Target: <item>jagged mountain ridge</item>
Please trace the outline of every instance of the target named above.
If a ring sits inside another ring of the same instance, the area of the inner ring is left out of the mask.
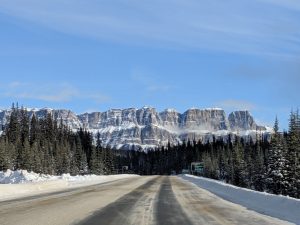
[[[167,109],[162,112],[157,112],[155,108],[149,107],[144,107],[140,109],[133,108],[123,109],[112,109],[105,112],[96,112],[77,115],[73,111],[62,109],[58,110],[49,108],[37,109],[28,109],[29,115],[35,113],[37,117],[44,117],[47,113],[51,113],[53,117],[59,120],[62,118],[64,124],[75,130],[82,128],[86,129],[95,134],[99,131],[104,145],[120,149],[120,148],[129,149],[140,147],[145,148],[155,147],[165,145],[169,142],[174,145],[186,139],[207,141],[211,139],[213,135],[224,137],[231,133],[243,135],[252,135],[259,131],[266,133],[270,131],[269,127],[260,126],[255,123],[254,119],[248,111],[234,111],[227,116],[224,110],[219,108],[205,109],[189,109],[182,114],[173,109]],[[5,125],[10,114],[10,110],[0,110],[0,125]]]

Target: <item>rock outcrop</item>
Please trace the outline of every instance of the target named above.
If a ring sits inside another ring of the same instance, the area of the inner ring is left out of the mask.
[[[204,141],[210,140],[213,136],[225,137],[231,133],[243,135],[255,134],[256,131],[267,132],[267,128],[263,126],[258,126],[248,111],[237,111],[230,113],[228,118],[224,110],[218,108],[208,109],[189,109],[182,114],[173,109],[167,109],[162,112],[157,112],[155,108],[149,107],[144,107],[140,109],[131,108],[125,109],[112,109],[105,112],[100,112],[86,113],[78,115],[69,110],[56,110],[47,108],[41,109],[28,109],[29,116],[34,113],[38,118],[45,117],[49,112],[58,121],[62,120],[64,124],[68,126],[75,131],[81,127],[91,132],[96,135],[99,131],[103,144],[115,148],[135,149],[139,147],[148,148],[165,145],[169,142],[174,145],[184,140],[190,139],[195,140],[200,139]],[[10,110],[2,110],[0,113],[0,128],[6,125],[10,113]]]

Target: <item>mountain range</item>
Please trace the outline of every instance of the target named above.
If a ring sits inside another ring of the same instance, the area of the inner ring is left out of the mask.
[[[45,108],[39,109],[27,109],[30,116],[34,113],[38,118],[45,117],[47,113],[51,113],[53,117],[59,120],[62,119],[63,123],[75,131],[80,128],[86,129],[96,135],[99,131],[103,145],[119,149],[135,149],[140,148],[147,149],[167,145],[168,141],[171,145],[175,145],[185,140],[195,140],[208,141],[212,140],[213,136],[218,137],[225,138],[230,134],[236,134],[242,136],[250,136],[255,137],[258,132],[261,134],[270,134],[273,130],[266,126],[257,125],[249,111],[236,111],[232,112],[227,116],[224,110],[219,108],[214,108],[202,109],[192,108],[187,110],[183,113],[179,113],[174,109],[167,109],[161,112],[152,107],[144,107],[139,109],[134,108],[120,109],[113,109],[103,112],[94,112],[77,115],[70,110]],[[11,110],[0,110],[0,128],[7,123]]]

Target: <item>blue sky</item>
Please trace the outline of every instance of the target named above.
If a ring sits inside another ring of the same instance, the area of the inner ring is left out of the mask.
[[[290,111],[300,106],[299,94],[300,72],[300,2],[296,0],[253,0],[249,1],[231,0],[226,1],[172,0],[157,1],[123,0],[108,1],[96,0],[87,1],[83,0],[0,0],[0,108],[10,107],[11,103],[16,101],[28,107],[68,108],[78,113],[94,111],[105,111],[110,108],[140,107],[150,105],[160,110],[172,107],[182,112],[191,107],[222,107],[228,112],[238,109],[249,109],[259,122],[272,125],[276,114],[279,118],[283,129],[287,127],[287,119]]]

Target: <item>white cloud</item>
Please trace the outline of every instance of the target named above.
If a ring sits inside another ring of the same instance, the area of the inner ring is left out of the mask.
[[[273,4],[280,6],[285,7],[292,10],[300,10],[300,1],[296,0],[262,0],[260,1],[265,2]]]
[[[78,113],[78,114],[91,113],[95,112],[99,112],[99,109],[97,108],[89,108],[85,110]]]
[[[22,86],[26,86],[27,84],[27,83],[16,81],[10,83],[7,85],[11,88],[17,88]]]
[[[165,84],[165,83],[159,81],[159,78],[156,78],[155,74],[151,72],[142,70],[140,69],[134,69],[132,72],[130,77],[132,81],[136,82],[138,85],[142,85],[144,89],[150,92],[164,92],[169,91],[175,88],[175,86],[169,84]]]
[[[5,85],[2,84],[2,92],[0,92],[0,97],[10,97],[16,99],[22,99],[39,100],[47,102],[68,102],[77,99],[84,99],[91,100],[97,103],[108,102],[110,99],[109,97],[100,93],[93,93],[81,90],[72,85],[67,83],[55,84],[50,83],[46,84],[30,83],[15,81]]]
[[[4,95],[8,97],[12,97],[18,99],[32,99],[45,101],[50,102],[65,102],[69,101],[74,97],[78,95],[78,91],[73,87],[71,85],[65,84],[57,84],[59,85],[50,84],[44,85],[46,84],[32,84],[15,81],[9,84],[6,89],[2,95]]]
[[[247,101],[231,99],[226,99],[228,100],[219,101],[221,102],[216,103],[216,105],[221,107],[227,110],[249,110],[249,111],[257,109],[257,107],[256,105],[252,103]]]
[[[148,86],[146,89],[146,90],[155,92],[156,91],[168,91],[173,89],[173,86],[167,85],[150,85],[152,86]]]
[[[144,44],[158,47],[200,49],[248,54],[257,54],[275,57],[298,57],[300,52],[299,40],[300,32],[299,16],[289,11],[300,5],[294,0],[265,0],[243,1],[236,0],[222,1],[215,0],[205,1],[188,0],[190,1],[172,0],[159,1],[161,0],[145,1],[132,0],[124,1],[120,0],[112,1],[87,2],[82,0],[75,1],[61,0],[46,0],[42,1],[36,0],[1,0],[0,5],[0,12],[20,19],[24,21],[29,21],[58,31],[87,37],[95,39],[106,40],[134,44]],[[287,6],[278,8],[277,4]]]
[[[88,94],[83,96],[83,98],[93,99],[96,103],[101,103],[110,101],[112,99],[109,96],[98,93],[96,94]]]

